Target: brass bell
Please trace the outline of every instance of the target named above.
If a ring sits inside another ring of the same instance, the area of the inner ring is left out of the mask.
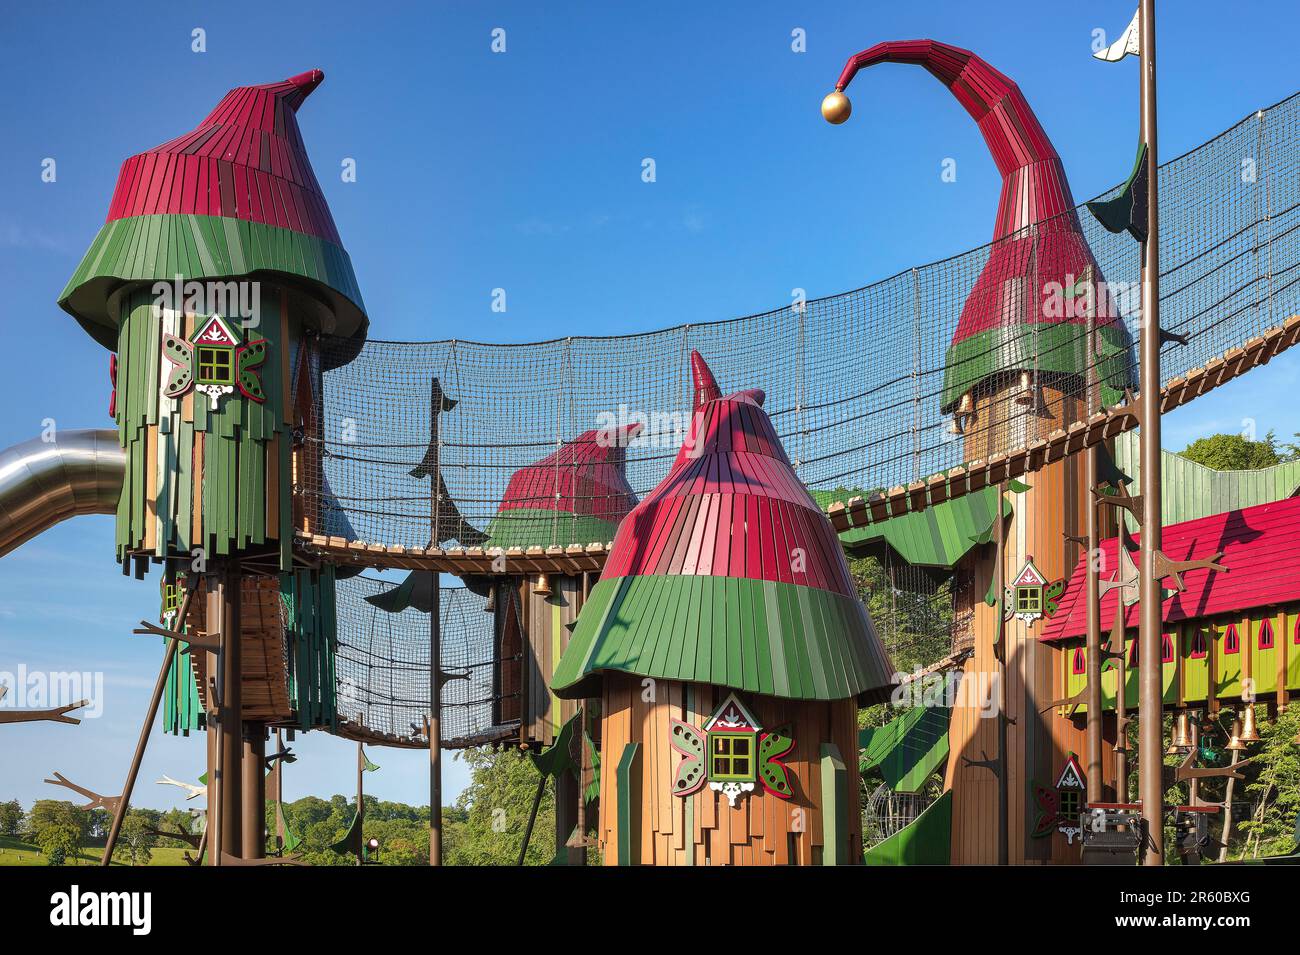
[[[963,394],[955,411],[949,429],[949,433],[957,435],[964,434],[967,419],[974,417],[974,409],[972,393],[968,391]]]
[[[1014,403],[1021,406],[1033,406],[1035,403],[1035,394],[1032,380],[1031,373],[1023,370],[1020,374],[1020,383],[1018,391],[1014,399]]]
[[[1240,737],[1243,742],[1248,743],[1259,742],[1261,739],[1257,729],[1255,708],[1254,704],[1247,704],[1244,708],[1242,724],[1242,731]]]
[[[537,596],[548,597],[552,595],[552,591],[549,585],[549,577],[543,573],[538,575],[532,592]]]
[[[1230,736],[1230,742],[1226,745],[1225,750],[1233,752],[1239,752],[1247,749],[1246,743],[1241,739],[1242,723],[1240,717],[1234,719]]]
[[[1190,717],[1186,710],[1179,710],[1176,716],[1169,749],[1170,753],[1191,749],[1194,745]]]

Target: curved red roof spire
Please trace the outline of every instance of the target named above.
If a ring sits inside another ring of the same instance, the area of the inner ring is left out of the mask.
[[[326,294],[335,323],[324,330],[342,337],[363,334],[367,322],[357,282],[325,198],[312,169],[296,117],[300,106],[325,78],[322,70],[313,69],[276,82],[238,87],[227,92],[196,128],[123,161],[105,223],[59,300],[102,344],[116,348],[116,317],[109,314],[108,298],[125,283],[174,279],[228,279],[259,272],[276,273]]]
[[[1053,285],[1066,300],[1090,274],[1093,284],[1104,281],[1081,229],[1068,181],[1057,151],[1017,84],[973,52],[930,39],[882,42],[848,58],[835,87],[842,91],[860,70],[883,62],[919,65],[944,84],[976,122],[1002,179],[990,255],[964,304],[945,362],[945,379],[940,402],[943,412],[951,411],[966,391],[989,376],[1016,369],[1081,375],[1089,361],[1080,327],[1086,320],[1080,310],[1068,309],[1049,315],[1040,305]],[[1100,336],[1099,353],[1116,361],[1102,371],[1104,383],[1117,388],[1127,383],[1129,338],[1108,297],[1097,294],[1096,320]],[[1032,339],[1015,330],[1026,325],[1037,326]]]
[[[708,365],[697,350],[692,350],[690,358],[694,392],[693,410],[697,411],[706,403],[720,397],[721,392]]]

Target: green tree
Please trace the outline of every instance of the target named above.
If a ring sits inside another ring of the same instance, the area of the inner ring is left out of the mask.
[[[158,827],[161,820],[161,814],[152,810],[130,809],[123,820],[119,838],[118,849],[132,865],[148,865],[152,858],[152,849],[157,846],[158,838],[149,829]]]
[[[494,750],[488,747],[464,749],[462,757],[471,770],[471,782],[456,801],[453,811],[444,814],[444,859],[451,865],[515,865],[539,778],[530,758],[514,749]],[[529,865],[545,865],[554,857],[554,807],[553,784],[547,782],[525,860]]]
[[[22,805],[16,798],[7,802],[0,803],[0,835],[14,837],[18,836],[22,829],[25,816]]]
[[[74,859],[80,854],[82,837],[79,827],[71,822],[45,824],[35,835],[34,841],[51,866],[60,866],[68,864],[68,859]]]
[[[1279,446],[1273,431],[1269,431],[1261,441],[1251,440],[1240,434],[1216,434],[1194,441],[1178,454],[1214,470],[1225,471],[1262,469],[1292,459],[1297,449],[1295,445]]]
[[[1240,857],[1290,853],[1296,846],[1295,828],[1297,815],[1300,811],[1300,751],[1294,741],[1300,729],[1300,708],[1292,708],[1260,728],[1261,741],[1254,763],[1249,767],[1250,773],[1245,789],[1255,808],[1250,820],[1241,823],[1240,830],[1245,839],[1240,849]]]
[[[79,855],[90,833],[90,814],[67,801],[49,800],[36,800],[28,816],[28,830],[31,835],[31,841],[41,847],[43,838],[54,841],[50,843],[67,847],[67,832],[71,833],[71,851],[65,854],[74,857]],[[59,835],[43,836],[49,829],[59,829]]]

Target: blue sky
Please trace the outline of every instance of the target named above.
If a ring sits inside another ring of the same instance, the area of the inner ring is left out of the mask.
[[[0,448],[36,436],[47,416],[66,428],[107,426],[107,357],[54,302],[104,218],[121,160],[193,128],[228,88],[322,68],[327,78],[298,113],[307,147],[362,286],[375,338],[526,341],[572,334],[609,334],[727,318],[788,304],[791,287],[828,295],[982,244],[990,237],[999,179],[973,124],[943,88],[920,70],[885,67],[855,80],[853,120],[839,130],[822,122],[817,107],[849,55],[880,40],[931,37],[975,50],[1021,85],[1062,155],[1077,200],[1088,199],[1128,175],[1136,136],[1136,62],[1108,66],[1090,59],[1093,29],[1117,36],[1133,13],[1133,0],[1048,4],[1003,0],[998,17],[972,2],[797,4],[751,3],[578,3],[264,4],[64,3],[7,10],[0,97],[0,287]],[[143,583],[121,577],[112,561],[112,520],[95,516],[56,527],[0,562],[0,668],[91,669],[106,674],[106,714],[79,726],[8,726],[0,737],[0,799],[59,796],[39,781],[54,769],[103,794],[118,791],[158,664],[157,642],[129,635],[134,620],[157,614],[156,576]],[[1300,11],[1275,4],[1163,3],[1159,37],[1161,154],[1171,158],[1295,89],[1293,43]],[[1166,419],[1166,445],[1178,449],[1202,433],[1239,430],[1245,417],[1287,436],[1300,428],[1294,405],[1300,358],[1287,355]],[[295,744],[302,758],[285,773],[288,797],[352,790],[351,744],[314,733]],[[136,802],[158,808],[178,804],[175,789],[152,785],[161,773],[188,780],[202,772],[202,743],[154,736]],[[378,750],[372,792],[415,803],[427,798],[427,756]],[[453,763],[446,778],[449,795],[465,785],[465,773]],[[490,311],[492,288],[510,296],[506,315]],[[491,30],[506,30],[506,53],[491,53]],[[356,159],[357,182],[339,179],[343,159]],[[195,27],[206,30],[207,53],[190,51]],[[939,179],[944,158],[957,160],[956,182]],[[57,161],[57,182],[41,182],[41,162]],[[640,180],[645,157],[656,159],[657,182]],[[807,52],[790,50],[794,29],[806,30]]]

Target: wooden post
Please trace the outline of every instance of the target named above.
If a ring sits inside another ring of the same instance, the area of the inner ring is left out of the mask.
[[[275,820],[276,854],[282,856],[285,843],[285,831],[282,815],[283,793],[283,786],[282,782],[284,758],[276,758],[273,772],[273,784],[272,797],[276,805]],[[277,754],[284,752],[281,731],[278,727],[275,731],[275,750]]]
[[[221,651],[218,662],[219,673],[218,780],[220,840],[212,842],[211,851],[219,857],[225,853],[238,858],[243,848],[242,831],[242,759],[243,755],[240,624],[240,577],[238,560],[232,558],[225,561],[214,577],[214,588],[210,590],[207,620],[209,632],[215,623],[220,629]]]
[[[362,743],[358,740],[357,748],[356,784],[357,800],[357,829],[358,833],[357,854],[357,866],[364,866],[365,858],[366,841],[364,835],[364,791],[363,776],[366,764]]]
[[[442,680],[440,666],[440,636],[441,622],[439,574],[432,571],[430,625],[430,711],[428,725],[430,768],[429,786],[430,794],[430,846],[429,865],[442,866],[442,804],[441,755],[442,745],[440,723]]]
[[[1103,748],[1102,673],[1102,639],[1101,634],[1099,580],[1097,557],[1100,541],[1098,505],[1092,493],[1098,484],[1098,457],[1101,449],[1094,447],[1085,452],[1084,469],[1084,492],[1087,502],[1085,517],[1086,538],[1085,567],[1087,689],[1086,694],[1087,713],[1086,720],[1087,760],[1086,770],[1087,802],[1092,803],[1104,801],[1102,756]],[[1101,406],[1095,348],[1096,285],[1095,280],[1089,295],[1091,303],[1087,316],[1086,357],[1089,414],[1099,411]]]
[[[128,772],[127,778],[116,808],[101,861],[101,866],[109,866],[133,790],[140,766],[165,686],[168,673],[177,651],[177,640],[168,638],[167,647],[133,757]],[[185,599],[187,605],[190,597],[188,593]]]
[[[1005,594],[1005,547],[1006,525],[1003,509],[1006,482],[999,482],[995,504],[995,560],[994,577],[997,644],[995,650],[998,666],[1000,700],[997,721],[998,745],[998,810],[999,820],[998,865],[1008,865],[1010,860],[1009,817],[1008,701],[1007,674],[1007,644]]]
[[[242,748],[242,767],[241,804],[242,826],[241,854],[244,859],[259,859],[265,857],[265,726],[261,723],[247,723]]]
[[[1123,591],[1117,594],[1114,626],[1121,635],[1119,650],[1120,654],[1116,662],[1117,691],[1116,696],[1117,743],[1115,752],[1116,762],[1116,797],[1118,802],[1124,803],[1129,801],[1129,760],[1127,738],[1127,663],[1125,638]],[[1120,532],[1116,547],[1124,547],[1123,517],[1120,516]]]
[[[1156,867],[1164,864],[1164,818],[1162,668],[1162,607],[1160,581],[1156,573],[1156,556],[1162,545],[1161,482],[1161,392],[1159,306],[1159,244],[1155,29],[1155,0],[1142,0],[1140,11],[1141,49],[1140,86],[1142,139],[1145,143],[1148,185],[1147,236],[1142,248],[1141,291],[1142,314],[1140,344],[1142,535],[1140,546],[1139,712],[1139,766],[1142,815],[1146,824],[1148,843],[1142,864]]]

